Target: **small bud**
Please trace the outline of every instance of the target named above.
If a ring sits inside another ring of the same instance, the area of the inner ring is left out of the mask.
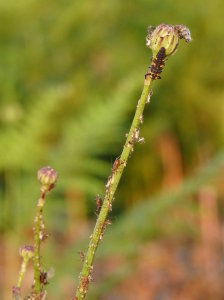
[[[16,286],[13,286],[12,291],[13,296],[17,299],[21,299],[18,297],[20,297],[20,293],[21,291],[20,287]]]
[[[162,47],[164,47],[166,56],[169,56],[175,53],[179,43],[179,39],[184,38],[186,42],[190,42],[191,40],[190,32],[188,28],[186,26],[182,25],[178,25],[174,26],[165,24],[162,24],[158,26],[153,30],[151,26],[149,26],[148,31],[148,35],[146,39],[147,43],[145,44],[150,48],[151,48],[153,53],[153,57],[156,57],[157,54]]]
[[[39,170],[38,173],[38,180],[40,181],[42,190],[45,191],[49,191],[54,188],[55,185],[57,181],[58,177],[58,173],[52,168],[48,166],[49,167],[44,167]]]
[[[20,256],[24,258],[25,259],[30,259],[34,257],[34,247],[30,245],[25,245],[21,247],[20,246],[19,252]]]

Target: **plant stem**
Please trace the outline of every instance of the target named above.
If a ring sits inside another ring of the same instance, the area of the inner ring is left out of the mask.
[[[143,112],[146,104],[150,99],[150,89],[153,81],[147,73],[146,75],[143,90],[140,98],[138,102],[134,118],[129,132],[120,158],[116,160],[112,170],[112,173],[107,182],[106,187],[105,197],[98,217],[96,223],[92,236],[91,236],[88,248],[80,275],[80,279],[76,294],[76,300],[84,299],[88,290],[88,286],[91,279],[91,274],[93,267],[93,262],[97,248],[99,243],[102,239],[107,222],[106,220],[109,212],[112,208],[112,204],[116,190],[120,180],[121,176],[126,165],[130,154],[133,151],[134,143],[139,140],[139,126],[142,122],[143,118]]]
[[[27,265],[29,260],[29,257],[23,257],[23,259],[20,270],[19,274],[18,283],[17,281],[17,286],[14,286],[13,289],[13,298],[16,300],[20,300],[20,292],[22,284],[23,279],[27,269]]]
[[[40,268],[41,270],[40,261],[40,246],[41,238],[40,240],[41,228],[41,224],[43,207],[45,202],[45,192],[41,191],[41,195],[37,205],[37,213],[35,219],[35,226],[34,245],[34,268],[35,288],[35,292],[38,296],[40,293],[41,288],[40,279]]]
[[[21,288],[22,283],[24,276],[26,272],[27,266],[29,259],[30,258],[24,258],[22,262],[21,268],[20,270],[19,277],[17,285],[18,288]]]

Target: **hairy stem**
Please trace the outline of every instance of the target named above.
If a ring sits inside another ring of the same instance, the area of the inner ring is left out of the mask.
[[[37,213],[35,219],[35,226],[34,245],[34,268],[35,288],[35,292],[37,295],[40,294],[41,287],[40,280],[40,268],[41,270],[40,261],[40,247],[41,237],[40,239],[41,233],[41,224],[43,207],[45,202],[45,192],[42,191],[41,194],[40,198],[38,202],[37,209]]]
[[[140,141],[139,134],[139,127],[142,122],[143,118],[143,112],[146,104],[150,98],[150,90],[153,80],[151,79],[149,74],[146,74],[143,90],[140,98],[138,102],[134,118],[129,132],[120,158],[115,161],[112,171],[112,173],[107,182],[106,187],[105,197],[99,214],[96,223],[92,236],[91,236],[87,252],[84,261],[82,270],[80,274],[80,279],[76,294],[76,299],[84,299],[88,290],[88,286],[91,279],[91,274],[93,266],[93,262],[98,245],[102,238],[104,233],[105,228],[107,224],[107,218],[109,211],[111,211],[113,199],[122,174],[124,169],[126,165],[130,154],[133,150],[134,144],[135,142]]]

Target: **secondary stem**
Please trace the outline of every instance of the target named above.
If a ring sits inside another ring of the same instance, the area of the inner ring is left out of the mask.
[[[112,207],[112,204],[116,190],[120,180],[121,176],[126,165],[131,151],[133,151],[134,144],[139,138],[139,125],[142,123],[143,113],[146,104],[150,98],[150,89],[153,81],[147,73],[145,80],[143,90],[140,98],[138,102],[134,118],[129,132],[121,155],[117,164],[116,169],[113,167],[111,176],[110,176],[106,185],[106,189],[104,201],[98,217],[96,223],[92,236],[91,236],[88,248],[80,275],[80,279],[76,294],[76,300],[84,299],[88,290],[88,286],[91,279],[91,274],[93,267],[93,262],[98,245],[102,238],[104,233],[105,228],[107,224],[106,222],[107,216]]]
[[[22,283],[24,276],[26,272],[27,266],[29,259],[30,258],[26,258],[25,260],[24,258],[22,263],[20,272],[18,281],[17,286],[19,288],[21,288]]]

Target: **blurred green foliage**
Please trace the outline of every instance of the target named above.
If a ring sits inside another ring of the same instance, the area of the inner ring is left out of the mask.
[[[145,145],[137,145],[122,179],[114,206],[115,215],[123,213],[127,209],[161,189],[164,173],[159,145],[164,136],[171,135],[176,142],[181,158],[181,165],[184,175],[190,173],[218,151],[222,151],[224,136],[224,95],[223,91],[224,63],[222,59],[224,35],[222,23],[222,9],[224,5],[221,0],[207,1],[174,1],[168,0],[114,1],[65,1],[9,0],[0,2],[0,15],[1,19],[0,68],[0,224],[1,233],[23,233],[22,242],[31,237],[26,228],[31,228],[39,191],[39,185],[36,178],[37,169],[45,165],[50,165],[56,169],[60,176],[55,190],[49,198],[48,206],[45,212],[48,227],[60,234],[67,231],[71,222],[79,226],[79,218],[71,220],[68,204],[70,200],[82,202],[89,216],[94,217],[94,198],[97,193],[103,194],[105,183],[115,157],[119,155],[135,109],[143,85],[144,75],[150,63],[151,53],[145,46],[145,39],[148,25],[156,25],[162,23],[187,25],[191,30],[193,41],[189,46],[182,42],[176,55],[168,60],[160,81],[154,85],[154,93],[150,104],[145,113],[141,134],[146,140]]]

